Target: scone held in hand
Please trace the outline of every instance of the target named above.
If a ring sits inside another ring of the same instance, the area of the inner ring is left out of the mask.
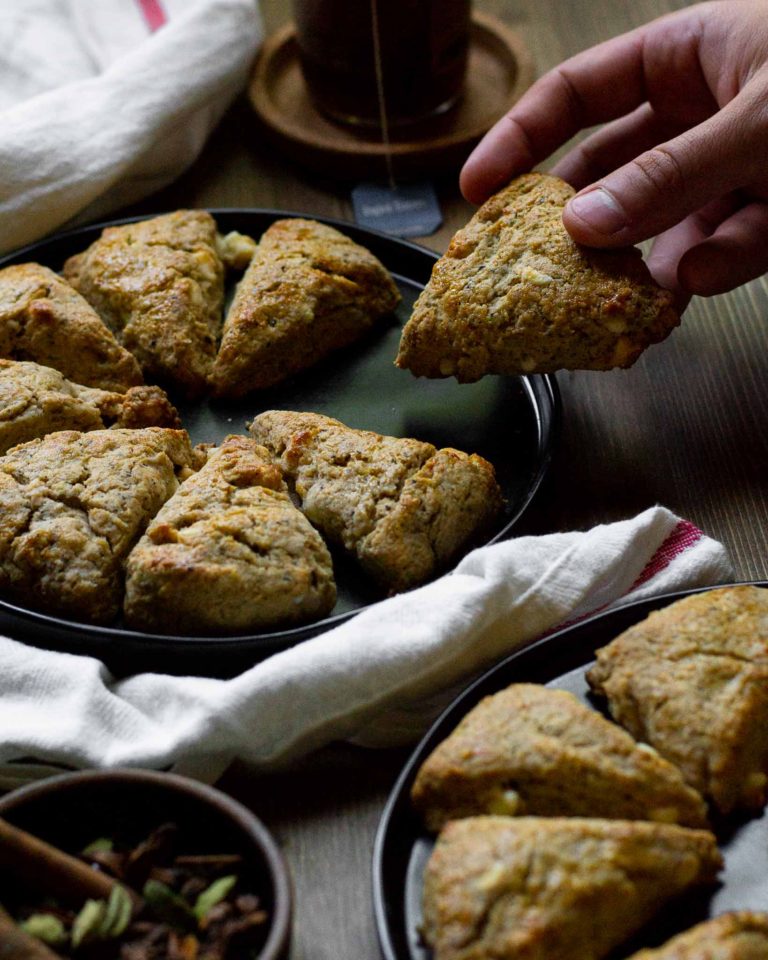
[[[331,352],[352,343],[369,330],[378,319],[394,309],[401,296],[389,272],[373,254],[334,228],[311,220],[295,218],[275,221],[263,234],[228,311],[212,378],[214,392],[220,396],[238,396],[250,391],[271,386],[321,360]]]
[[[548,175],[532,173],[519,177],[485,203],[452,240],[444,256],[437,262],[403,332],[396,364],[418,375],[435,378],[453,376],[460,382],[473,382],[487,374],[550,373],[562,368],[598,370],[630,366],[647,346],[665,338],[680,321],[671,294],[654,283],[637,249],[599,250],[576,245],[562,224],[562,210],[574,192],[566,182]]]
[[[306,517],[330,540],[354,554],[365,570],[381,585],[394,593],[414,587],[444,568],[493,523],[501,509],[501,496],[492,465],[480,456],[448,448],[439,449],[419,440],[384,436],[371,431],[353,429],[332,418],[312,413],[269,411],[257,416],[249,427],[252,436],[275,456],[293,483]]]
[[[206,466],[187,480],[161,510],[127,560],[125,613],[128,624],[141,629],[198,634],[291,625],[322,617],[331,611],[336,597],[330,556],[322,539],[290,499],[280,469],[270,461],[268,452],[249,438],[232,435],[210,453]]]

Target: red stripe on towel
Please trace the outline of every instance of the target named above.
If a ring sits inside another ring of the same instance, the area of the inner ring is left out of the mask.
[[[150,31],[153,32],[163,26],[167,21],[167,16],[160,0],[137,0],[139,8]]]
[[[676,525],[668,536],[656,550],[640,574],[624,596],[628,596],[641,585],[645,583],[668,566],[673,559],[684,552],[701,539],[703,535],[702,531],[689,521],[681,520]],[[561,623],[546,631],[537,639],[541,639],[572,626],[601,612],[612,604],[607,603],[580,616]]]
[[[672,532],[657,550],[628,592],[630,592],[643,584],[669,565],[674,558],[696,543],[703,535],[701,530],[687,520],[680,520]]]

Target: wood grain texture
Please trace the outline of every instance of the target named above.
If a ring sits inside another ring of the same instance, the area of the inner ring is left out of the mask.
[[[564,409],[562,437],[549,482],[523,527],[527,534],[582,528],[627,517],[657,502],[669,507],[727,545],[737,580],[768,577],[768,283],[765,277],[725,296],[692,302],[679,329],[665,342],[650,349],[630,371],[558,374]],[[242,770],[230,772],[222,785],[247,802],[278,834],[293,872],[297,899],[292,956],[294,960],[353,960],[379,957],[371,910],[370,861],[375,829],[384,799],[405,757],[401,751],[371,752],[340,747],[317,754],[289,773],[257,776]],[[169,189],[127,212],[146,213],[183,206],[241,206],[274,208],[351,220],[348,186],[306,172],[285,161],[257,135],[245,100],[229,111],[196,164]],[[476,0],[476,8],[500,18],[527,41],[540,73],[577,51],[688,4],[674,0],[636,0],[632,4],[606,0]],[[460,197],[454,176],[436,184],[445,219],[441,230],[421,242],[443,252],[454,232],[471,216],[472,208]],[[268,32],[274,31],[290,17],[290,0],[261,0]]]

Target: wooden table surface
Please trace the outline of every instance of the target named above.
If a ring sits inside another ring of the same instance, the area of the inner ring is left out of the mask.
[[[681,327],[663,344],[650,349],[630,371],[557,374],[563,402],[563,429],[548,484],[524,523],[525,533],[587,528],[597,523],[626,518],[657,502],[688,519],[728,546],[737,580],[768,578],[768,278],[763,278],[727,295],[691,303]],[[340,747],[315,754],[290,773],[258,775],[230,772],[222,785],[248,803],[278,835],[294,876],[296,904],[292,957],[319,960],[360,960],[379,956],[371,906],[370,864],[374,834],[382,805],[406,754],[401,751],[366,751]],[[229,112],[197,163],[171,187],[127,212],[152,212],[182,206],[266,207],[352,220],[348,184],[338,184],[291,165],[265,144],[247,135],[253,123],[248,106],[240,102]],[[476,9],[495,15],[519,33],[532,52],[539,73],[581,49],[686,4],[665,0],[476,0]],[[417,241],[439,252],[472,212],[451,178],[437,185],[445,223],[439,232]],[[262,0],[267,32],[272,32],[289,18],[289,0]]]

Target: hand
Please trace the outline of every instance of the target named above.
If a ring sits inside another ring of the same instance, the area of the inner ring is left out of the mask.
[[[551,171],[581,190],[566,206],[562,222],[576,241],[589,246],[616,247],[656,237],[647,262],[658,283],[676,292],[683,306],[692,293],[706,296],[726,291],[768,271],[768,0],[722,0],[686,8],[576,55],[539,79],[476,148],[461,171],[461,188],[467,199],[478,204],[516,175],[531,169],[584,127],[606,123],[569,152]]]

